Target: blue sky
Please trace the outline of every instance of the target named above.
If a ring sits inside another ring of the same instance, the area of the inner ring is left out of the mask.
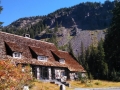
[[[46,15],[50,13],[55,11],[56,10],[61,8],[68,7],[78,4],[82,2],[88,2],[86,1],[95,2],[100,2],[102,3],[106,0],[0,0],[1,2],[1,4],[0,5],[3,6],[4,9],[3,10],[0,15],[0,21],[4,22],[3,26],[9,25],[9,24],[18,19],[24,17],[35,16]]]

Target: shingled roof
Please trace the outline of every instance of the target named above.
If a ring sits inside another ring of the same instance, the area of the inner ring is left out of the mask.
[[[70,71],[80,71],[85,72],[85,71],[81,65],[75,60],[73,59],[71,55],[67,52],[66,51],[56,50],[57,51],[52,51],[57,55],[58,55],[59,58],[64,58],[65,60],[65,62],[67,66]]]
[[[30,47],[37,55],[41,55],[48,56],[48,54],[47,50],[45,50],[41,48],[35,47],[31,47],[30,45]]]
[[[7,33],[3,32],[0,32],[0,43],[1,47],[0,48],[2,51],[1,53],[0,51],[0,58],[6,58],[6,57],[10,59],[12,59],[17,63],[30,64],[37,65],[48,66],[61,67],[65,67],[69,69],[71,71],[76,71],[85,72],[84,68],[75,60],[74,60],[68,52],[58,50],[54,44],[52,43],[50,43],[42,41],[29,38],[27,38],[20,36]],[[12,51],[22,52],[22,56],[21,59],[14,58],[11,56],[6,55],[5,43],[6,44],[7,44]],[[32,57],[30,50],[31,48],[37,55],[41,55],[48,56],[48,61],[46,62],[39,61],[33,58]],[[60,63],[56,60],[51,52],[51,51],[60,58],[64,58],[65,60],[65,64],[62,64]]]
[[[15,43],[9,42],[5,42],[13,52],[14,51],[22,52],[18,45]]]

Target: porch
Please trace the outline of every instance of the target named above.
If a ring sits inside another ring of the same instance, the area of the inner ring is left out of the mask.
[[[67,80],[68,78],[69,80],[69,70],[68,72],[67,68],[55,67],[41,66],[32,66],[34,65],[31,66],[32,70],[33,77],[34,77],[39,80],[44,81],[53,81],[51,80],[63,81],[63,82]]]

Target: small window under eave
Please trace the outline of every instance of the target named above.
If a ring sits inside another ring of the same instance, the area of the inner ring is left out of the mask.
[[[48,58],[47,56],[39,55],[37,57],[38,62],[39,61],[43,61],[47,62]]]
[[[65,59],[64,58],[60,58],[59,61],[61,64],[65,64]]]
[[[13,58],[17,58],[21,59],[21,53],[19,52],[13,52]]]

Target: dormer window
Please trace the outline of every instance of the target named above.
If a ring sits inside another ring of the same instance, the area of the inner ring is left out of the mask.
[[[19,52],[14,52],[13,54],[13,58],[21,58],[21,53]]]
[[[65,59],[61,59],[63,58],[59,59],[59,61],[61,64],[65,64]]]
[[[40,55],[36,58],[40,61],[47,61],[48,59],[48,57],[46,56],[40,56]]]

